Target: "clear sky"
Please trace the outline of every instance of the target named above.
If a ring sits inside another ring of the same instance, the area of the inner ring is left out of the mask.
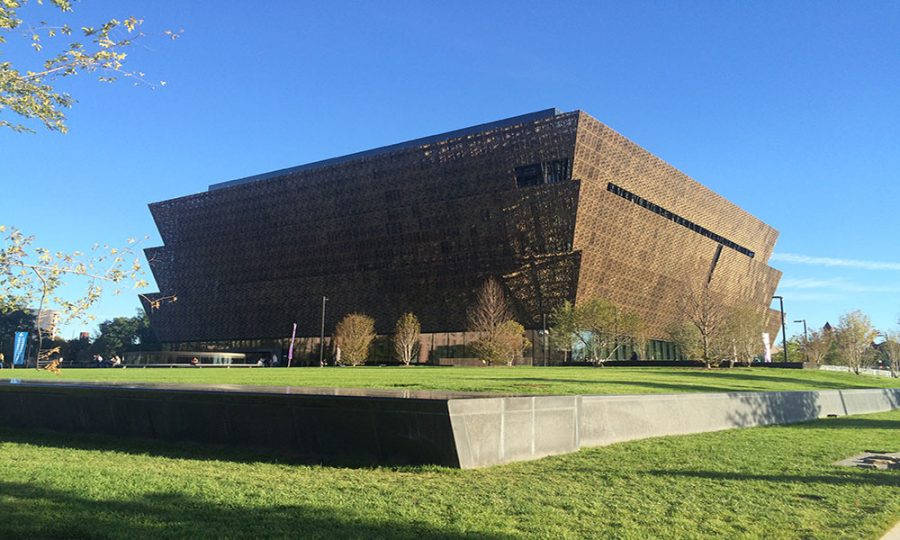
[[[820,325],[851,309],[864,309],[880,327],[895,327],[900,313],[900,254],[896,235],[900,227],[900,5],[896,2],[474,2],[267,2],[87,0],[76,3],[72,26],[132,15],[143,19],[148,38],[129,57],[130,66],[167,85],[154,89],[121,83],[106,86],[85,75],[61,85],[80,101],[69,113],[70,134],[0,132],[0,223],[15,225],[38,236],[40,244],[67,251],[149,235],[148,246],[160,243],[146,203],[206,190],[207,185],[550,107],[582,109],[781,231],[772,265],[785,272],[779,289],[790,317]],[[100,319],[134,312],[138,301],[128,295],[104,301],[95,312]],[[24,66],[42,58],[26,48],[7,43],[0,59]],[[59,21],[51,8],[31,6],[24,13]],[[185,29],[181,39],[171,42],[160,36],[163,30]],[[802,331],[801,325],[788,323],[788,335]]]

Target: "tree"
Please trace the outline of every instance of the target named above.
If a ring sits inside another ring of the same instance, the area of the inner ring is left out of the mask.
[[[364,364],[368,357],[371,344],[375,338],[374,319],[362,313],[352,313],[345,316],[338,324],[335,331],[335,340],[342,353],[342,359],[348,362],[353,366]]]
[[[576,307],[576,322],[578,329],[576,333],[589,349],[593,362],[601,364],[612,358],[623,345],[635,344],[635,336],[639,334],[642,329],[642,322],[636,314],[620,308],[610,301],[599,298],[593,298]]]
[[[886,365],[890,371],[892,377],[896,378],[900,377],[900,330],[883,332],[883,336],[885,340],[880,346],[880,350]]]
[[[143,73],[126,69],[124,65],[128,48],[144,35],[140,30],[143,21],[134,17],[111,19],[96,26],[82,26],[79,31],[68,24],[54,26],[42,21],[36,24],[29,24],[18,17],[17,10],[25,5],[28,0],[0,0],[0,43],[7,42],[7,36],[18,35],[30,41],[31,47],[41,53],[46,43],[52,43],[54,39],[68,39],[79,33],[83,39],[71,41],[31,69],[21,70],[9,62],[0,62],[0,111],[5,109],[25,119],[37,119],[49,130],[65,133],[67,129],[64,110],[72,107],[75,101],[69,94],[57,91],[53,85],[59,79],[82,73],[97,73],[101,82],[113,82],[118,77],[124,77],[137,83],[153,86],[145,81]],[[34,132],[24,125],[0,118],[0,126],[19,132]],[[72,12],[72,0],[49,0],[51,4],[66,14]],[[181,32],[165,31],[166,35],[173,40],[179,37]],[[160,86],[165,85],[165,81],[159,81]]]
[[[715,348],[721,358],[729,357],[736,361],[750,363],[758,352],[762,345],[762,334],[765,328],[765,313],[748,305],[743,305],[726,311],[718,338],[714,341],[718,344]]]
[[[134,317],[119,317],[99,323],[99,331],[92,347],[93,351],[107,357],[127,351],[134,350],[139,346],[143,347],[152,346],[158,343],[147,318],[142,309]]]
[[[505,333],[510,331],[510,327],[504,325],[513,319],[505,293],[499,282],[493,278],[489,278],[484,284],[478,295],[475,304],[468,310],[468,330],[479,337],[469,345],[476,355],[484,362],[491,366],[495,361],[502,361],[506,358],[504,342],[510,338]]]
[[[500,325],[489,338],[482,336],[469,345],[481,361],[489,365],[502,362],[511,367],[519,359],[524,351],[530,344],[525,335],[525,331],[522,325],[512,320],[507,320]]]
[[[570,301],[565,301],[552,311],[549,318],[550,325],[549,334],[549,338],[550,344],[556,349],[566,352],[566,360],[568,360],[568,353],[572,350],[573,340],[577,339],[576,334],[578,330],[577,313],[574,305]]]
[[[621,347],[629,344],[636,348],[646,341],[644,334],[644,326],[639,316],[629,311],[620,308],[610,301],[599,298],[592,298],[575,307],[566,301],[551,314],[552,335],[555,342],[581,342],[587,351],[593,363],[600,364],[612,358]]]
[[[498,358],[505,359],[507,366],[512,366],[517,360],[521,359],[524,351],[530,346],[530,342],[525,336],[525,331],[523,326],[516,321],[510,320],[502,324],[498,332],[496,341],[498,349]]]
[[[809,359],[809,361],[818,364],[824,363],[826,357],[832,349],[833,345],[833,332],[824,329],[820,330],[814,330],[810,331],[808,337],[803,340],[802,345],[802,349],[804,353]]]
[[[716,345],[715,341],[722,331],[729,310],[718,295],[711,290],[707,285],[699,289],[694,288],[689,290],[680,303],[679,307],[685,318],[695,326],[699,335],[700,350],[703,361],[709,369],[715,359]]]
[[[484,283],[473,306],[468,310],[468,326],[471,331],[476,332],[490,334],[496,331],[505,322],[513,319],[505,293],[499,282],[493,278],[489,278]]]
[[[393,339],[395,351],[403,364],[407,366],[411,363],[413,358],[418,351],[421,328],[420,324],[416,316],[411,313],[406,313],[401,316],[396,325],[394,339]]]
[[[787,340],[787,362],[796,362],[801,363],[806,361],[806,357],[803,340],[803,336],[795,335]],[[783,355],[783,350],[773,355],[777,358],[779,354]]]
[[[859,374],[860,370],[873,356],[874,349],[872,345],[878,334],[877,330],[872,325],[870,319],[866,314],[857,310],[841,315],[839,322],[835,329],[835,343],[842,362],[852,369],[854,373]]]
[[[685,359],[695,359],[700,358],[703,353],[702,339],[700,333],[695,325],[691,321],[685,320],[679,320],[669,324],[666,329],[668,335],[670,339],[675,345]]]
[[[84,335],[66,341],[61,348],[60,354],[65,360],[66,364],[82,363],[87,362],[90,357],[90,349],[92,344],[88,335]]]
[[[95,245],[88,254],[76,251],[72,253],[52,252],[47,249],[33,246],[34,237],[23,234],[20,230],[13,228],[8,231],[5,226],[0,225],[0,233],[7,233],[0,248],[0,312],[5,312],[18,307],[27,306],[35,312],[34,327],[37,344],[37,350],[33,364],[36,368],[41,354],[45,331],[40,328],[45,310],[52,309],[59,314],[59,323],[64,324],[76,320],[88,321],[93,319],[88,310],[106,293],[105,286],[113,286],[112,294],[118,294],[126,284],[130,289],[146,286],[140,262],[136,254],[137,241],[129,239],[125,247],[115,247]],[[69,278],[81,280],[84,284],[81,296],[73,299],[56,293],[65,285],[75,286]]]
[[[137,340],[137,327],[133,318],[129,317],[116,317],[116,318],[99,323],[99,330],[92,346],[93,351],[105,357],[109,357],[115,354],[119,354],[124,352],[126,348],[135,344]]]

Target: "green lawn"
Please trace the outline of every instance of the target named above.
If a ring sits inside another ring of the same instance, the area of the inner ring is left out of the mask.
[[[900,410],[890,413],[822,420],[801,425],[758,428],[630,442],[530,462],[466,471],[434,467],[392,468],[337,468],[280,463],[224,448],[142,442],[127,442],[101,437],[0,430],[0,538],[257,538],[264,537],[343,538],[637,538],[878,538],[900,518],[900,471],[869,471],[835,466],[832,462],[868,449],[900,451]]]
[[[247,369],[199,368],[64,369],[60,376],[31,369],[3,370],[0,374],[2,378],[104,381],[187,383],[214,383],[338,387],[359,387],[450,390],[538,394],[606,394],[785,390],[900,387],[900,379],[856,375],[847,373],[806,370],[755,368],[720,369],[674,368],[496,367],[492,368],[430,367],[376,367],[330,368],[255,368]]]

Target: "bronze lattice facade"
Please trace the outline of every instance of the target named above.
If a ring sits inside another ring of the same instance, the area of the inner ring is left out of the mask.
[[[687,284],[707,283],[730,299],[767,307],[781,273],[767,266],[778,232],[585,113],[549,110],[214,186],[205,192],[149,205],[165,246],[145,250],[161,292],[149,298],[177,296],[178,300],[147,311],[162,342],[186,342],[287,337],[294,321],[302,337],[320,333],[321,297],[328,296],[326,334],[344,314],[358,310],[374,316],[378,333],[389,333],[400,314],[410,310],[419,316],[424,332],[458,332],[465,328],[465,311],[487,276],[498,277],[507,289],[520,322],[530,329],[541,328],[542,317],[564,300],[579,301],[598,295],[636,311],[647,321],[651,337],[665,338],[664,327],[678,315],[676,306]]]

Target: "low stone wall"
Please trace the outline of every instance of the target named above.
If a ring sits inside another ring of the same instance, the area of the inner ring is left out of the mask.
[[[860,374],[865,375],[884,377],[894,377],[890,370],[866,368],[860,368]],[[820,365],[818,369],[826,371],[848,372],[853,373],[852,369],[846,366],[826,365]]]
[[[472,393],[395,390],[241,386],[237,385],[181,385],[0,381],[0,425],[173,441],[188,441],[259,448],[329,464],[433,464],[464,468],[476,468],[572,452],[582,448],[651,437],[697,433],[770,424],[784,424],[826,417],[878,412],[900,407],[900,389],[871,389],[783,392],[744,392],[701,394],[533,396],[498,396]]]
[[[475,468],[571,452],[583,448],[652,437],[698,433],[762,425],[795,423],[827,417],[888,411],[900,407],[900,389],[861,389],[849,390],[781,392],[745,392],[701,394],[545,396],[450,400],[449,410],[461,468]]]
[[[185,385],[0,381],[0,425],[167,441],[183,441],[243,447],[293,456],[309,461],[331,464],[435,464],[459,467],[447,411],[447,400],[472,395],[464,393],[285,387],[260,387],[236,385]]]

